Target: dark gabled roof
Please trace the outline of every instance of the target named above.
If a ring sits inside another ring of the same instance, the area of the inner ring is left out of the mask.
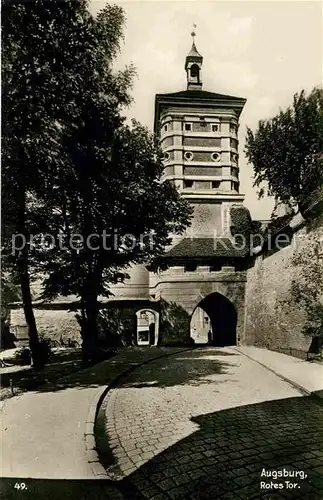
[[[228,238],[185,238],[167,252],[164,258],[171,259],[198,258],[232,257],[244,257],[248,251],[247,249],[241,250],[235,247],[232,241]]]
[[[158,121],[163,108],[170,105],[181,106],[190,105],[199,106],[203,105],[209,107],[217,106],[222,107],[232,107],[239,116],[245,104],[246,100],[245,98],[233,96],[211,92],[203,90],[184,90],[174,93],[156,94],[155,99],[155,108],[154,129],[156,133],[158,129]]]
[[[155,98],[182,98],[191,100],[192,99],[201,99],[212,100],[216,99],[219,100],[223,100],[246,101],[245,98],[228,95],[211,92],[203,90],[183,90],[185,91],[174,92],[176,93],[157,94]]]

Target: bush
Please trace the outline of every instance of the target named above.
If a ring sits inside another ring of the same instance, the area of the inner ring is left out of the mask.
[[[24,366],[26,365],[30,365],[31,363],[31,353],[29,348],[25,347],[19,353],[19,358],[18,358],[20,362],[18,363]]]

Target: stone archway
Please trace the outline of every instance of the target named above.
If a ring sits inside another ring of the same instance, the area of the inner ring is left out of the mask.
[[[142,309],[136,312],[137,321],[136,322],[136,336],[138,345],[147,346],[155,346],[158,344],[159,328],[159,315],[157,311],[150,309]]]
[[[237,313],[234,304],[227,298],[223,295],[217,292],[213,292],[200,301],[194,310],[191,318],[191,336],[194,338],[192,334],[192,330],[197,330],[200,328],[199,336],[205,338],[205,342],[215,346],[228,346],[237,344],[237,335],[236,331],[237,327]]]

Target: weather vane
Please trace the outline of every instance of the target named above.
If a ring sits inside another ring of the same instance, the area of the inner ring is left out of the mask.
[[[193,32],[192,30],[191,35],[193,38],[194,41],[194,37],[196,36],[196,31],[195,31],[197,27],[197,26],[194,22],[193,25]]]

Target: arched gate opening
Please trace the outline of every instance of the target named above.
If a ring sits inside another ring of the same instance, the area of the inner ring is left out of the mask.
[[[207,343],[216,346],[225,346],[236,345],[237,341],[236,329],[237,323],[237,312],[232,302],[220,293],[214,292],[202,299],[193,312],[190,324],[190,334],[196,343]]]
[[[142,346],[149,345],[155,346],[158,344],[159,322],[159,316],[157,312],[153,310],[149,309],[143,309],[136,312],[137,322],[136,334],[137,336],[137,344]]]

